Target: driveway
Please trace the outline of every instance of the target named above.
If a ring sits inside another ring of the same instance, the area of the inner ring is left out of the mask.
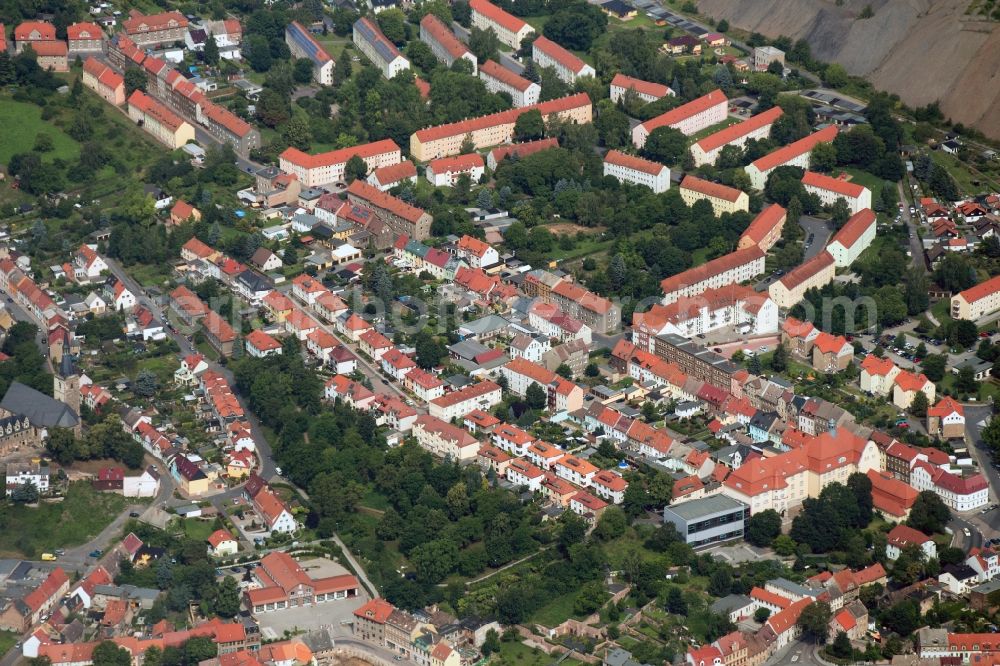
[[[820,253],[826,246],[831,234],[827,221],[812,216],[802,215],[798,221],[805,233],[804,243],[806,243],[804,254],[804,260],[808,260]]]

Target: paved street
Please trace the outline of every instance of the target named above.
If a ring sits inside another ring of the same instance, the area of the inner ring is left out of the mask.
[[[524,70],[524,66],[513,57],[511,51],[499,51],[499,64],[518,75],[522,74]],[[452,29],[455,34],[463,42],[468,43],[470,36],[470,30],[465,28],[456,21],[452,21]]]
[[[911,261],[913,265],[922,268],[925,272],[927,268],[924,258],[922,243],[917,233],[917,229],[919,225],[919,216],[911,215],[909,209],[910,203],[915,197],[911,197],[912,192],[907,192],[908,175],[903,181],[897,184],[900,200],[904,207],[900,212],[902,218],[905,222],[909,231],[909,250],[911,254]]]
[[[799,224],[803,229],[805,233],[804,244],[805,242],[804,257],[805,261],[819,254],[825,247],[831,235],[831,232],[826,221],[812,216],[804,215],[799,220]]]

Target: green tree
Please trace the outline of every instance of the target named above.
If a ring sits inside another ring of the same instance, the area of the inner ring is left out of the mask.
[[[948,339],[949,343],[964,348],[968,348],[972,346],[978,338],[978,330],[974,323],[968,320],[960,319],[952,322],[949,332]]]
[[[826,173],[830,172],[835,168],[837,161],[837,151],[833,144],[824,142],[818,144],[812,149],[809,160],[811,170]]]
[[[822,78],[825,84],[833,88],[838,88],[844,86],[848,81],[848,75],[843,66],[834,63],[827,66],[823,73]]]
[[[975,378],[975,374],[973,368],[969,365],[963,365],[959,370],[956,381],[956,388],[960,391],[967,393],[974,393],[978,391],[978,383]]]
[[[159,381],[156,375],[147,369],[143,369],[137,375],[133,384],[133,391],[138,395],[144,397],[149,398],[156,394],[159,388]]]
[[[677,164],[687,153],[687,137],[678,130],[670,127],[665,126],[654,129],[647,138],[642,151],[643,155],[648,158],[669,165]]]
[[[536,382],[532,382],[525,391],[525,400],[530,409],[541,410],[547,406],[547,398],[545,389],[541,385]]]
[[[16,503],[29,504],[37,502],[39,498],[39,491],[33,482],[25,482],[14,487],[10,492],[10,497],[12,501]]]
[[[711,574],[707,591],[712,595],[718,597],[723,597],[731,593],[732,583],[732,576],[727,566],[719,566]]]
[[[368,172],[368,167],[364,159],[357,155],[353,155],[347,162],[345,166],[345,179],[349,183],[359,179],[365,179]]]
[[[575,1],[564,5],[550,16],[543,30],[546,37],[571,50],[588,51],[595,39],[607,30],[608,18],[599,7],[583,2]]]
[[[146,77],[142,69],[130,65],[125,71],[124,76],[125,92],[127,98],[130,94],[136,90],[146,91]]]
[[[238,583],[234,577],[230,576],[226,576],[217,584],[214,601],[212,605],[215,613],[224,618],[231,618],[236,616],[239,612],[241,601],[241,594]]]
[[[293,68],[293,77],[296,82],[302,84],[309,84],[313,79],[313,66],[312,61],[308,58],[300,58],[295,60]]]
[[[544,121],[541,114],[536,108],[535,109],[522,113],[517,117],[514,127],[514,136],[517,141],[528,141],[538,139],[544,137],[545,129]]]
[[[911,527],[927,534],[943,533],[945,527],[950,518],[950,511],[937,494],[932,491],[922,491],[915,500],[906,524]]]
[[[212,66],[218,65],[220,58],[219,48],[214,36],[207,36],[202,53],[203,61]]]
[[[845,632],[839,630],[830,648],[830,653],[834,656],[841,659],[849,659],[853,653],[853,648],[849,638]]]
[[[771,360],[771,368],[777,372],[784,372],[788,366],[788,353],[783,341],[776,346],[776,347]]]
[[[478,62],[485,62],[485,60],[493,60],[495,61],[499,59],[500,42],[495,33],[491,30],[484,30],[474,27],[471,30],[468,45],[470,50],[477,58]]]
[[[270,46],[267,39],[263,36],[258,34],[249,34],[243,41],[241,50],[243,55],[247,60],[253,70],[257,72],[267,72],[272,67],[272,56]]]
[[[768,619],[770,617],[771,613],[770,609],[764,607],[760,607],[755,610],[754,616],[754,620],[760,624],[764,624]]]
[[[688,605],[683,595],[681,588],[677,586],[671,585],[667,592],[664,607],[669,613],[685,616],[688,614]]]
[[[803,609],[797,621],[797,625],[802,631],[804,637],[811,638],[816,644],[822,644],[826,642],[828,635],[831,616],[831,609],[829,603],[822,601],[817,601],[810,604]]]
[[[103,641],[95,647],[92,656],[92,660],[95,666],[131,666],[131,657],[128,651],[111,641]]]
[[[562,363],[556,368],[555,373],[558,375],[566,379],[573,379],[573,372],[571,367],[565,363]]]
[[[777,512],[771,509],[767,509],[753,515],[748,523],[746,537],[748,542],[759,547],[763,547],[770,546],[774,539],[781,534],[781,517]]]
[[[399,47],[407,41],[408,32],[406,16],[400,9],[392,8],[381,12],[376,15],[378,25],[381,30],[387,39]]]
[[[499,652],[501,648],[500,638],[496,630],[490,629],[487,633],[481,649],[483,656],[488,658],[491,655]]]
[[[922,359],[921,365],[921,369],[928,379],[934,382],[938,382],[942,380],[945,374],[947,362],[947,356],[939,354],[931,354]]]

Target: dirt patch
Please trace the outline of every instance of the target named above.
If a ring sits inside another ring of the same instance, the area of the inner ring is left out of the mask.
[[[329,659],[327,663],[333,666],[373,666],[372,663],[355,657],[344,657],[334,656]]]
[[[783,35],[808,41],[815,57],[843,65],[850,73],[867,77],[877,88],[896,93],[910,106],[921,106],[939,99],[944,114],[956,121],[975,126],[989,136],[1000,138],[1000,87],[996,63],[1000,60],[1000,23],[972,19],[965,14],[969,0],[845,0],[839,4],[834,0],[746,0],[742,2],[727,0],[699,0],[698,7],[701,12],[719,19],[725,18],[738,27],[773,37]],[[858,16],[869,4],[875,13],[870,19],[858,20]]]
[[[604,227],[587,227],[569,222],[557,222],[559,223],[548,224],[544,227],[551,233],[557,235],[574,235],[581,232],[590,235],[594,235],[602,233],[605,229]]]

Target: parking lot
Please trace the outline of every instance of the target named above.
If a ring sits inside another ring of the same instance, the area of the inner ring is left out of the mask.
[[[287,632],[309,631],[327,627],[334,635],[348,635],[352,633],[350,624],[353,620],[353,612],[368,601],[369,597],[363,593],[359,597],[337,601],[330,601],[315,605],[309,605],[262,613],[254,615],[260,626],[263,639],[279,639]]]

